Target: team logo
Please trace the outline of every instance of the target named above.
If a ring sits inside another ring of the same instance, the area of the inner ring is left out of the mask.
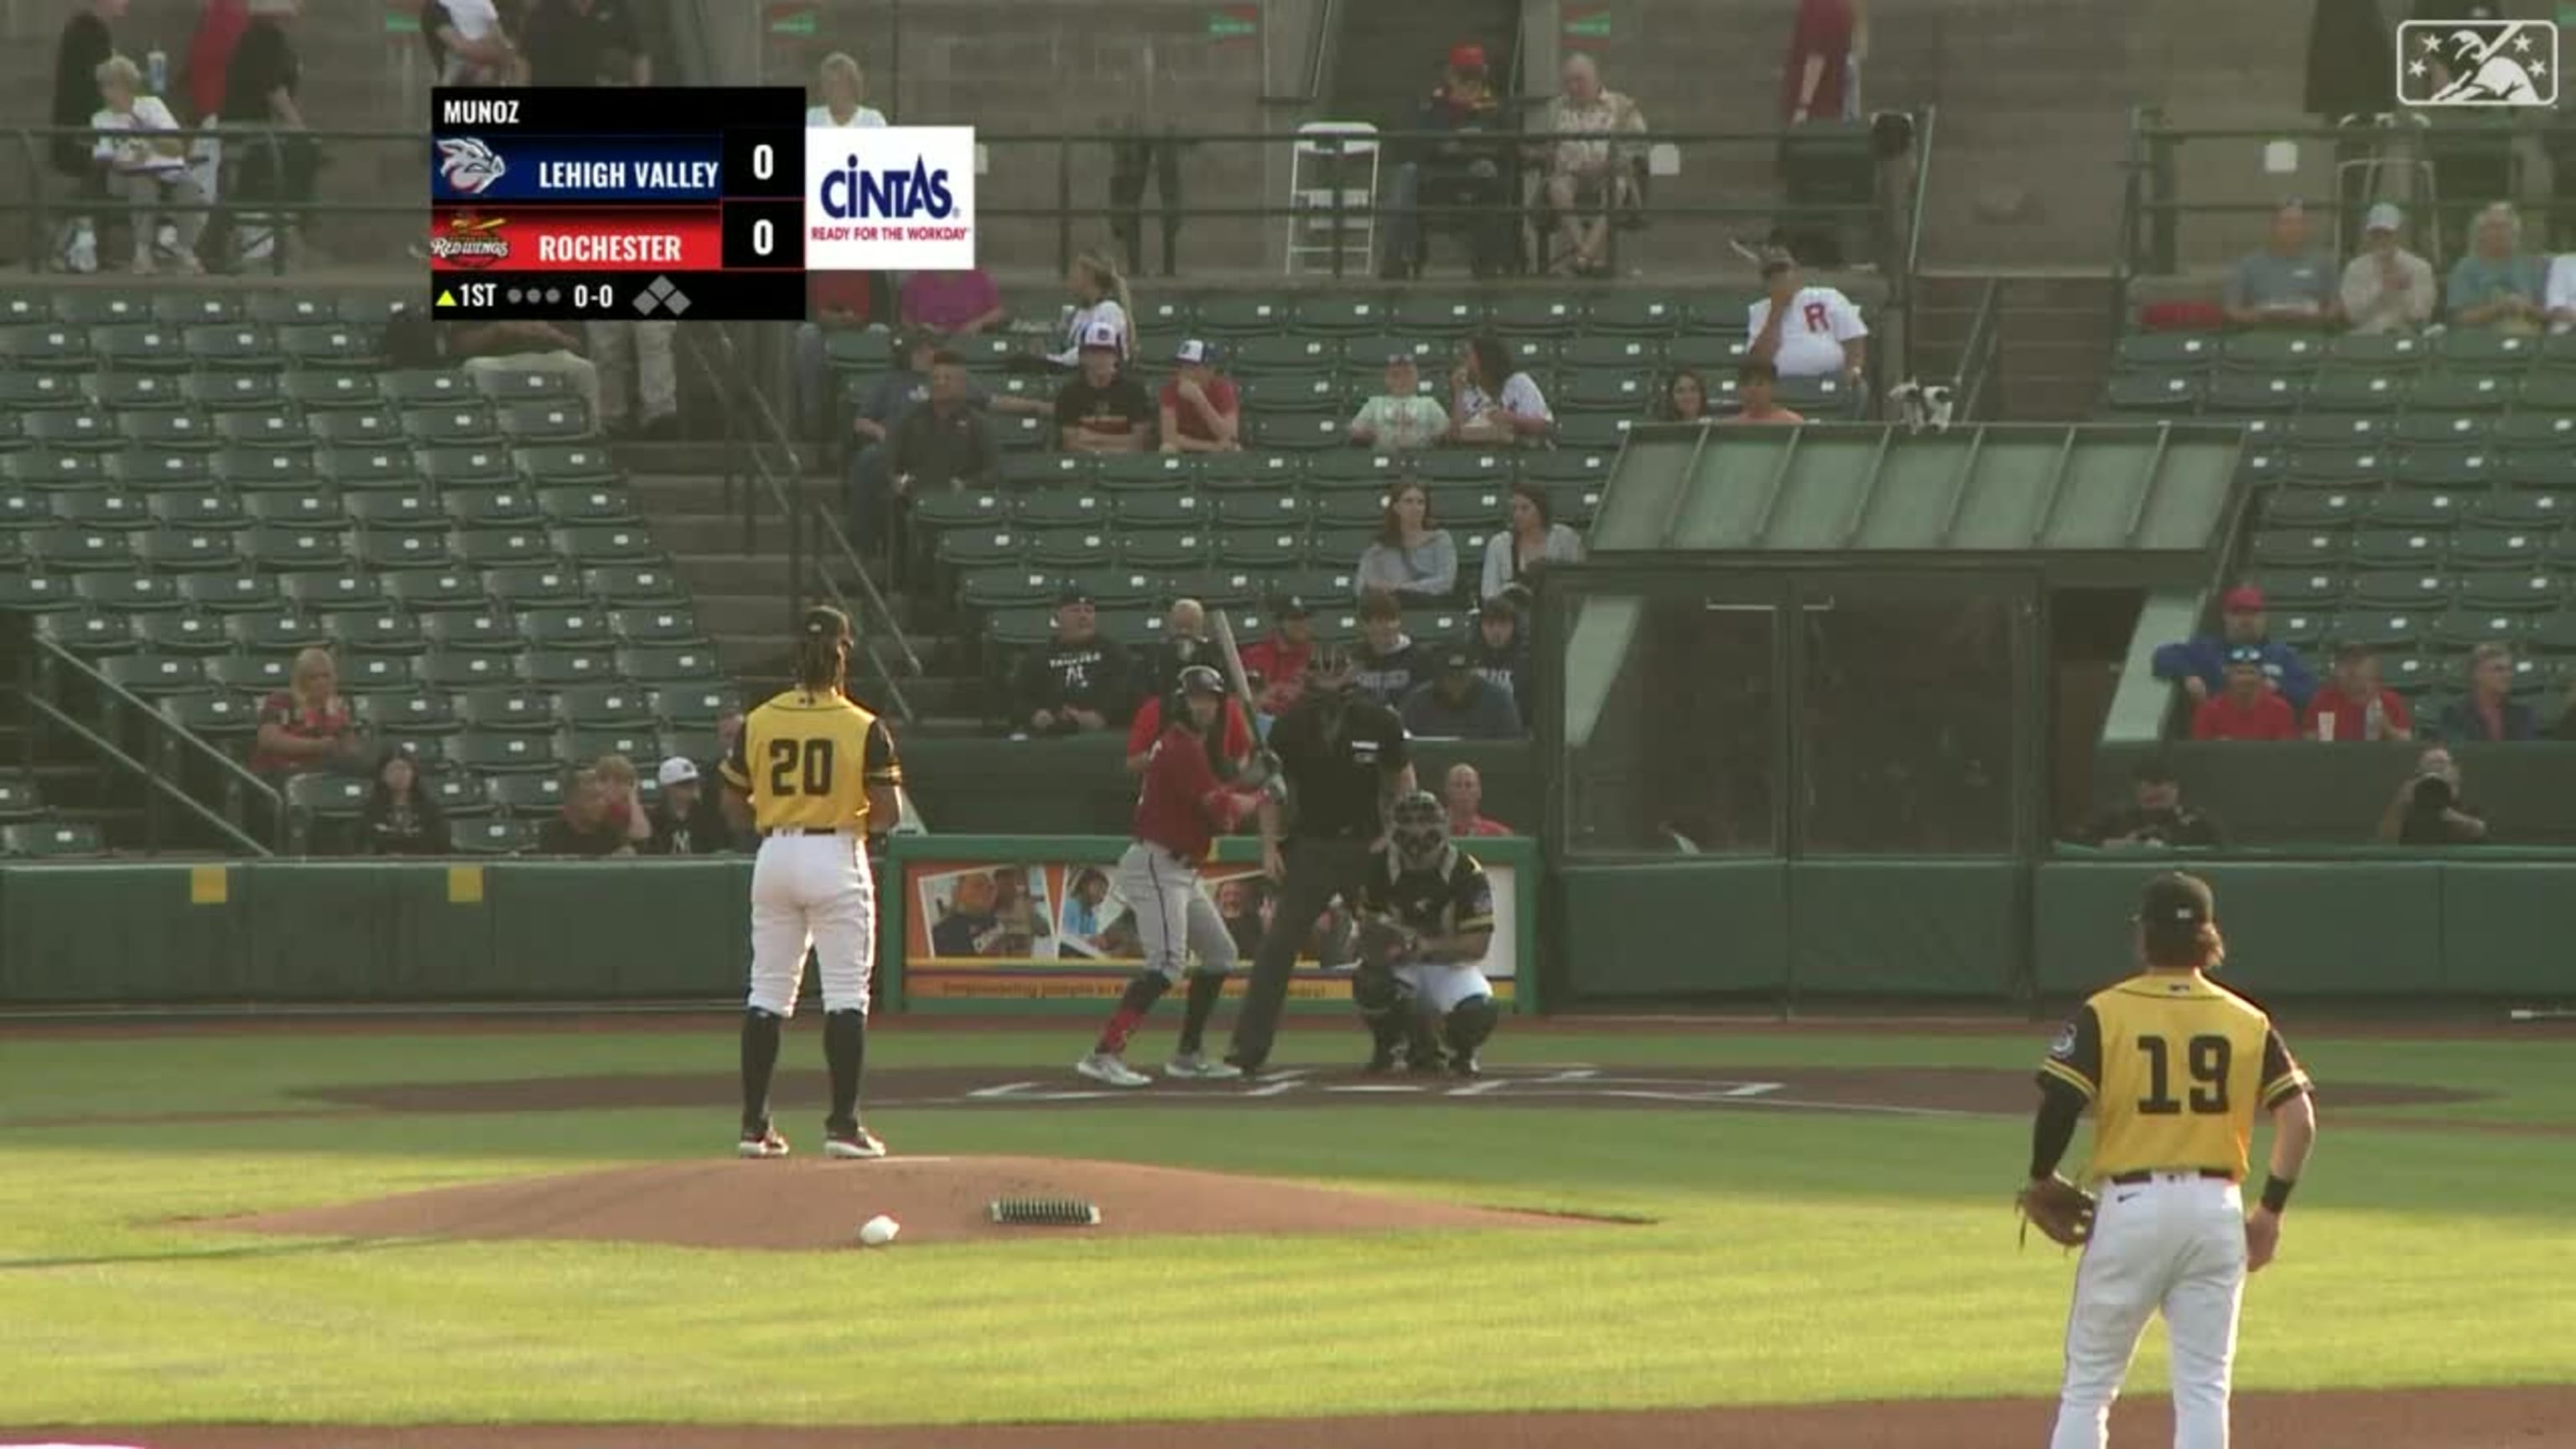
[[[446,186],[456,195],[480,195],[507,173],[506,162],[484,142],[473,138],[441,139],[435,143],[440,157],[439,173]]]
[[[2063,1025],[2052,1041],[2049,1053],[2051,1057],[2062,1060],[2071,1059],[2075,1051],[2078,1033],[2076,1023],[2069,1021]]]
[[[2419,20],[2398,25],[2396,93],[2399,104],[2426,107],[2551,107],[2558,101],[2560,35],[2555,23],[2544,20]]]
[[[809,128],[806,134],[806,264],[809,270],[961,270],[974,266],[975,200],[979,151],[971,127]]]
[[[506,223],[504,218],[481,218],[471,211],[450,216],[445,230],[432,238],[428,245],[432,258],[442,264],[467,269],[489,268],[510,256],[510,241],[498,232]]]

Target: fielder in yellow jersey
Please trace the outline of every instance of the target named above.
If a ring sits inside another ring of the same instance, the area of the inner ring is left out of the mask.
[[[2150,880],[2142,895],[2135,930],[2144,972],[2092,996],[2060,1033],[2037,1074],[2043,1099],[2035,1121],[2030,1176],[2035,1185],[2053,1176],[2087,1104],[2096,1118],[2092,1157],[2083,1176],[2100,1194],[2066,1329],[2064,1385],[2050,1449],[2103,1449],[2109,1411],[2149,1316],[2162,1311],[2170,1340],[2176,1449],[2225,1449],[2238,1314],[2245,1276],[2269,1263],[2278,1245],[2280,1217],[2315,1140],[2315,1117],[2309,1079],[2261,1008],[2208,979],[2225,956],[2207,884],[2177,872]],[[2257,1110],[2274,1120],[2268,1182],[2250,1215],[2241,1192]]]
[[[901,773],[885,723],[843,693],[852,630],[846,617],[832,608],[808,611],[797,647],[798,685],[752,710],[719,770],[736,830],[757,829],[761,837],[753,876],[751,982],[741,1042],[742,1116],[738,1153],[749,1158],[785,1157],[790,1145],[772,1125],[767,1102],[785,1020],[794,1014],[809,948],[815,954],[824,1006],[824,1045],[831,1090],[823,1152],[839,1159],[874,1159],[886,1149],[859,1121],[858,1106],[877,919],[866,838],[898,823]]]

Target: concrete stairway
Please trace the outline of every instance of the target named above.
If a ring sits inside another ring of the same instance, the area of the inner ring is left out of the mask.
[[[1990,396],[2001,404],[1996,416],[2017,421],[2074,420],[2092,416],[2100,397],[2111,347],[2110,282],[2108,275],[1944,272],[1923,275],[1917,295],[1915,353],[1917,375],[1926,379],[1944,378],[1957,371],[1988,282],[2000,278],[2003,287],[1999,320],[1998,376],[1989,381]]]

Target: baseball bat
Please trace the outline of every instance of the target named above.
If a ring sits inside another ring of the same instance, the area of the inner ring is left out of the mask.
[[[1217,642],[1230,687],[1245,711],[1247,722],[1257,713],[1248,678],[1230,622],[1222,610],[1212,610]]]

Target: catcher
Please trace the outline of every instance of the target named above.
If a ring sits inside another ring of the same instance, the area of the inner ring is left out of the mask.
[[[1374,1047],[1367,1069],[1375,1074],[1394,1070],[1400,1052],[1413,1072],[1479,1076],[1478,1051],[1499,1022],[1491,988],[1481,969],[1494,929],[1492,887],[1480,863],[1450,843],[1446,808],[1436,796],[1419,790],[1398,798],[1390,808],[1388,848],[1361,888],[1358,968],[1351,996],[1372,1033]]]

